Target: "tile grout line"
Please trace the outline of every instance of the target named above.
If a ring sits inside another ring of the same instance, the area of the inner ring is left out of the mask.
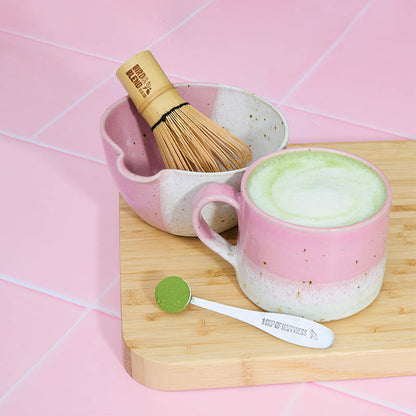
[[[34,139],[38,136],[45,130],[52,125],[70,111],[77,106],[112,78],[114,77],[114,73],[111,74],[104,79],[98,84],[76,100],[60,113],[44,125],[29,138]]]
[[[33,373],[64,341],[83,320],[93,308],[108,292],[114,285],[118,281],[118,277],[113,280],[105,290],[98,296],[93,305],[86,308],[82,314],[78,318],[74,323],[53,345],[23,376],[0,398],[0,405]]]
[[[283,410],[279,414],[279,416],[290,416],[292,412],[293,408],[304,391],[306,387],[306,383],[301,383],[296,390],[289,399]]]
[[[163,35],[161,36],[157,39],[149,44],[145,49],[149,49],[166,38],[179,29],[198,14],[213,2],[215,0],[209,0],[201,6],[195,10],[183,20]]]
[[[413,412],[406,409],[401,408],[394,404],[384,402],[374,398],[360,394],[355,393],[347,390],[347,389],[338,388],[330,386],[328,382],[311,382],[318,387],[330,390],[333,392],[335,391],[344,395],[376,405],[387,409],[396,411],[402,413],[407,416],[416,416],[416,413]]]
[[[78,53],[91,57],[105,60],[110,62],[117,63],[122,63],[122,61],[117,59],[101,55],[88,52],[84,50],[67,46],[66,45],[53,42],[30,35],[13,31],[2,27],[0,27],[0,31],[8,34],[20,37],[40,43],[46,45],[51,46],[71,52]]]
[[[64,340],[78,325],[84,318],[88,313],[90,309],[86,309],[78,318],[72,326],[62,335],[44,355],[28,370],[26,372],[14,385],[13,384],[0,399],[0,405],[27,379],[49,356]]]
[[[120,318],[120,314],[117,312],[107,308],[96,305],[97,300],[92,304],[75,299],[71,297],[60,294],[60,293],[45,289],[41,287],[30,284],[4,275],[0,275],[0,279],[11,284],[39,293],[55,298],[59,300],[73,304],[73,305],[83,307],[87,309],[93,309],[102,312],[111,316]],[[118,276],[109,284],[114,286],[114,281],[120,278]]]
[[[416,137],[412,137],[402,133],[395,131],[383,128],[373,125],[369,123],[365,123],[356,121],[346,118],[329,114],[322,112],[306,108],[305,107],[292,104],[280,104],[276,107],[284,106],[293,109],[305,112],[311,114],[321,116],[332,119],[338,121],[344,122],[360,127],[368,128],[379,131],[378,132],[391,134],[404,139],[416,139]]]
[[[53,42],[30,35],[18,32],[2,27],[0,27],[0,31],[8,34],[24,38],[44,44],[66,50],[71,52],[78,53],[92,57],[102,59],[111,62],[120,64],[123,63],[123,60],[118,59],[94,53],[89,52],[85,50],[71,47],[61,44]],[[213,2],[216,0],[209,0],[201,6],[195,10],[179,23],[157,39],[150,43],[145,49],[152,47],[173,33],[185,24]]]
[[[50,150],[56,151],[60,153],[86,160],[87,161],[94,162],[107,167],[107,161],[99,159],[94,157],[79,153],[55,146],[47,144],[34,140],[16,135],[9,132],[0,130],[0,134],[9,137],[7,138],[18,140],[22,142],[34,145]]]
[[[63,110],[63,111],[56,116],[50,120],[28,138],[17,135],[6,131],[0,130],[0,134],[3,134],[15,139],[25,142],[40,146],[41,147],[56,151],[76,157],[101,164],[106,166],[107,162],[104,160],[74,152],[72,152],[66,149],[51,145],[46,144],[35,140],[42,132],[53,125],[58,121],[66,114],[76,107],[97,90],[101,87],[113,77],[114,77],[114,73],[112,73],[105,78]]]
[[[367,11],[375,0],[369,0],[366,4],[361,10],[351,21],[340,35],[329,47],[320,57],[310,68],[294,85],[283,97],[280,101],[280,104],[284,104],[287,100],[312,74],[340,43],[356,24],[360,19]]]
[[[94,306],[93,304],[92,309],[92,310],[103,313],[106,315],[116,318],[120,319],[121,321],[121,314],[122,313],[111,310],[111,309],[100,306]]]

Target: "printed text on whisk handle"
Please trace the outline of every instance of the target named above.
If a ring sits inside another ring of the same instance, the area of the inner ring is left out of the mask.
[[[145,98],[150,94],[152,88],[150,79],[149,78],[140,66],[139,64],[136,64],[126,72],[126,74],[135,87],[139,90],[140,94]]]

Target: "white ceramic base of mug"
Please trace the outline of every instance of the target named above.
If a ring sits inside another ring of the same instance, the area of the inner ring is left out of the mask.
[[[311,281],[289,281],[267,272],[246,258],[239,258],[238,265],[237,279],[242,290],[250,300],[264,310],[272,312],[281,312],[300,316],[321,322],[341,319],[352,315],[362,310],[372,303],[379,293],[383,282],[386,258],[382,259],[377,265],[367,272],[348,280],[327,284],[316,284]]]

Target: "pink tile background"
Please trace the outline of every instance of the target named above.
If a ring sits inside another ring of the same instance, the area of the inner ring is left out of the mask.
[[[7,316],[7,319],[1,319],[0,324],[2,339],[2,352],[0,360],[2,375],[0,379],[0,396],[4,395],[14,386],[32,369],[35,364],[40,362],[47,351],[51,349],[65,334],[80,317],[85,308],[79,307],[55,297],[10,283],[5,280],[0,280],[0,309],[2,317]]]
[[[106,166],[33,144],[0,135],[0,161],[4,174],[0,175],[0,182],[3,195],[7,195],[7,202],[1,205],[0,226],[2,233],[0,256],[0,274],[10,277],[14,281],[70,300],[76,303],[90,305],[119,274],[117,257],[118,247],[118,195]]]
[[[29,138],[63,112],[76,103],[88,92],[113,73],[117,66],[116,64],[82,54],[55,47],[20,36],[0,31],[0,49],[2,53],[2,97],[0,110],[0,122],[1,130],[13,135]]]
[[[364,125],[378,128],[413,139],[416,131],[413,114],[409,106],[416,94],[416,86],[413,75],[416,70],[416,49],[409,47],[407,40],[416,38],[416,29],[413,23],[416,16],[414,2],[406,0],[391,1],[387,0],[379,0],[372,3],[366,12],[357,21],[355,25],[335,48],[309,76],[306,80],[293,90],[291,95],[286,98],[285,102],[299,108],[306,108],[347,120],[354,120]]]
[[[416,415],[415,385],[416,376],[179,392],[159,392],[140,385],[127,375],[121,363],[118,234],[118,193],[107,169],[97,124],[105,108],[125,94],[113,73],[121,62],[149,46],[172,80],[217,82],[237,86],[258,94],[277,105],[290,123],[290,143],[416,139],[414,117],[416,57],[415,40],[416,3],[412,0],[354,0],[347,2],[328,0],[259,0],[253,3],[233,0],[121,1],[24,1],[1,0],[0,5],[0,183],[3,197],[0,206],[0,337],[1,341],[0,414],[11,415],[180,415],[238,414],[243,415]]]
[[[42,42],[58,45],[63,48],[70,49],[96,56],[101,56],[111,61],[125,60],[133,53],[149,47],[154,43],[163,38],[212,1],[200,0],[183,0],[179,2],[172,0],[153,0],[149,2],[133,2],[129,0],[109,1],[103,2],[99,0],[81,1],[74,1],[66,0],[58,2],[51,0],[43,0],[39,3],[34,3],[29,0],[24,0],[17,5],[13,0],[5,0],[1,2],[2,12],[0,19],[0,25],[4,30],[40,40]]]
[[[280,100],[291,87],[314,63],[338,37],[349,23],[365,4],[365,0],[355,0],[347,2],[334,2],[330,0],[315,0],[311,1],[295,0],[291,2],[264,0],[255,3],[225,0],[213,2],[185,25],[181,26],[176,32],[154,46],[154,53],[167,70],[180,76],[232,85],[250,90],[270,100]]]

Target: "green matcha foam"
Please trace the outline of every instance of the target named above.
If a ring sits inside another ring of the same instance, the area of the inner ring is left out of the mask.
[[[297,151],[279,154],[265,161],[255,168],[250,174],[247,181],[247,192],[253,203],[265,212],[274,217],[295,224],[323,228],[345,226],[357,223],[369,218],[379,211],[385,203],[387,192],[383,181],[379,175],[368,166],[357,160],[341,154],[322,151]]]

